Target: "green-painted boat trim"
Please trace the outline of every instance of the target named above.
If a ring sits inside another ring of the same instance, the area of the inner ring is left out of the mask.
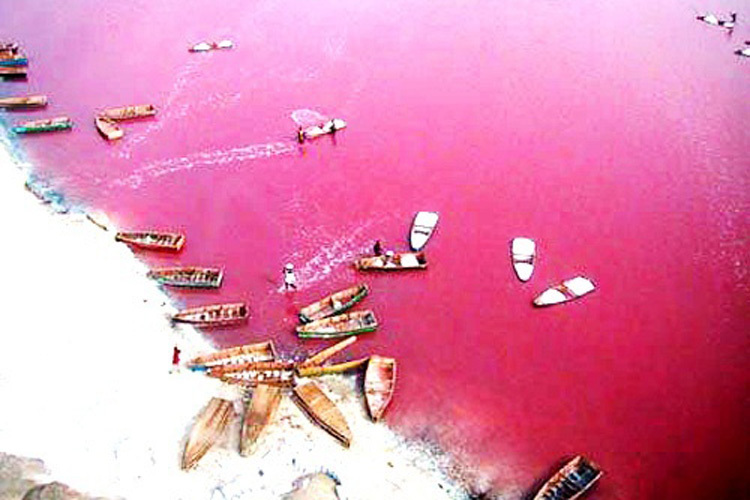
[[[366,285],[364,285],[361,291],[354,296],[353,296],[351,300],[345,304],[333,314],[329,317],[335,316],[345,312],[351,308],[360,301],[368,295],[369,291],[369,287]],[[297,315],[302,323],[309,323],[314,321],[307,316],[301,313]]]
[[[328,333],[310,332],[297,332],[298,338],[336,338],[349,336],[356,335],[364,333],[372,332],[376,330],[377,326],[373,327],[369,327],[351,331],[345,332]]]
[[[38,133],[59,131],[71,129],[74,125],[71,123],[67,123],[63,124],[59,124],[40,127],[13,127],[12,130],[14,133],[19,134]]]

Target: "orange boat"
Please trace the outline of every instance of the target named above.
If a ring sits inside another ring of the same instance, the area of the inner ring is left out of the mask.
[[[396,375],[396,360],[392,358],[388,358],[374,355],[370,357],[365,374],[364,384],[367,407],[373,421],[376,421],[380,419],[391,400],[395,389]]]
[[[0,77],[13,77],[22,78],[27,76],[28,68],[25,66],[0,66]]]
[[[249,315],[249,311],[246,303],[231,303],[229,304],[222,304],[210,305],[187,309],[179,312],[173,316],[173,321],[180,322],[189,323],[205,327],[230,325],[246,321]]]
[[[262,383],[254,390],[250,403],[248,405],[243,419],[240,442],[240,454],[243,456],[249,456],[253,445],[256,442],[262,431],[271,420],[281,400],[281,387]]]
[[[218,398],[212,398],[207,406],[199,416],[188,438],[183,456],[182,465],[183,470],[187,470],[195,466],[197,463],[208,451],[222,435],[235,414],[232,401]]]
[[[179,267],[155,269],[148,272],[148,277],[153,279],[164,285],[192,288],[219,288],[223,278],[223,271],[218,268],[200,267],[190,266],[188,267]]]
[[[44,95],[30,95],[32,96],[16,97],[12,97],[0,98],[0,108],[11,109],[15,109],[32,108],[43,107],[47,105],[47,97]]]
[[[157,112],[156,108],[150,104],[146,104],[144,105],[136,105],[114,108],[105,109],[105,110],[97,116],[115,121],[119,121],[154,116]]]
[[[253,361],[255,362],[235,363],[215,366],[211,367],[206,370],[208,375],[213,377],[220,378],[228,376],[232,377],[243,378],[261,383],[265,380],[279,380],[289,378],[292,376],[282,376],[285,371],[293,374],[295,366],[294,361]]]
[[[178,233],[173,233],[153,231],[145,231],[141,232],[118,232],[115,237],[116,241],[147,249],[156,250],[161,250],[180,251],[185,242],[185,235]]]
[[[602,471],[593,463],[581,456],[577,456],[562,468],[545,483],[533,499],[534,500],[573,500],[577,499],[587,491],[602,475]]]
[[[121,138],[124,136],[124,132],[122,128],[117,125],[114,121],[107,118],[101,117],[95,117],[95,123],[96,127],[102,136],[109,140],[116,140]]]
[[[325,430],[342,443],[345,447],[349,447],[352,439],[351,432],[345,419],[342,413],[314,382],[309,382],[295,387],[293,392],[294,400],[298,405],[314,422]]]
[[[192,369],[199,367],[206,369],[209,367],[234,363],[238,363],[268,361],[272,361],[276,359],[276,352],[272,340],[267,342],[257,343],[233,347],[225,349],[213,353],[197,356],[187,364]]]

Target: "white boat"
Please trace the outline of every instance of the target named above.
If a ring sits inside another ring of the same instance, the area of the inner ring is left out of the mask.
[[[540,307],[552,305],[574,300],[595,290],[595,286],[592,281],[585,277],[581,276],[577,276],[562,283],[549,288],[544,291],[534,299],[533,304]]]
[[[413,251],[420,251],[426,244],[430,238],[437,224],[439,217],[438,213],[434,212],[421,211],[416,214],[413,222],[410,235],[410,245]]]
[[[536,250],[535,242],[529,238],[521,237],[517,237],[512,240],[511,247],[511,257],[514,270],[518,278],[523,282],[528,281],[533,273]]]
[[[346,128],[347,124],[344,120],[336,118],[331,120],[330,120],[323,124],[308,127],[303,130],[304,136],[307,139],[311,139]]]

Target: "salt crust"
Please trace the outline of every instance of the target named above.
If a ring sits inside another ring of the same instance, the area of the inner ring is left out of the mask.
[[[324,390],[345,414],[355,439],[348,450],[307,419],[285,395],[273,423],[264,431],[253,454],[245,459],[238,454],[239,417],[234,421],[226,440],[213,448],[191,472],[180,471],[179,464],[186,437],[196,416],[213,395],[241,401],[239,392],[203,375],[186,372],[169,374],[172,346],[181,346],[184,360],[213,347],[191,327],[172,327],[168,318],[176,309],[167,296],[145,276],[147,269],[125,245],[115,243],[112,235],[88,221],[82,213],[54,214],[22,188],[27,176],[7,151],[0,126],[0,199],[2,204],[0,260],[4,266],[4,325],[0,340],[0,402],[0,451],[42,459],[48,471],[40,480],[58,480],[89,494],[132,499],[277,499],[289,492],[296,477],[324,470],[338,477],[340,499],[466,499],[466,493],[443,473],[449,465],[444,455],[435,455],[424,446],[405,442],[382,423],[374,424],[366,417],[361,389],[355,376],[330,376],[319,379]]]

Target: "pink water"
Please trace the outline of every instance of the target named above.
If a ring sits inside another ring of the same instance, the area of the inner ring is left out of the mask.
[[[23,44],[32,62],[30,81],[0,83],[0,95],[46,92],[52,102],[45,112],[11,114],[7,120],[68,114],[78,125],[72,133],[23,138],[23,146],[38,172],[63,188],[70,199],[106,210],[121,228],[181,228],[189,239],[179,256],[141,254],[151,264],[223,265],[228,273],[219,292],[173,292],[186,305],[245,299],[253,312],[247,327],[209,332],[221,346],[272,338],[286,355],[300,355],[324,344],[298,341],[292,333],[298,307],[355,282],[366,281],[373,291],[364,304],[382,320],[379,332],[360,337],[350,356],[377,353],[398,358],[401,379],[386,421],[406,434],[438,441],[471,469],[489,475],[505,498],[523,498],[565,458],[582,452],[607,473],[590,499],[737,499],[747,490],[748,436],[748,255],[750,66],[731,52],[750,36],[750,11],[740,11],[740,24],[732,35],[695,21],[696,10],[677,1],[551,2],[415,2],[147,1],[41,1],[0,3],[0,33]],[[429,271],[402,275],[359,275],[349,264],[380,238],[388,248],[405,249],[410,221],[417,210],[438,210],[442,220],[428,248]],[[127,125],[125,139],[107,144],[92,127],[95,109],[150,102],[161,110],[157,118]],[[576,303],[543,310],[532,309],[529,301],[546,286],[578,274],[590,276],[599,289]],[[303,107],[346,119],[347,130],[299,147],[289,113]],[[517,282],[508,261],[508,242],[515,236],[531,236],[538,242],[539,264],[529,284]],[[188,54],[191,42],[234,39],[234,51]],[[300,291],[281,294],[281,267],[288,261],[297,265]],[[742,7],[739,1],[725,0],[705,7],[719,13]]]

